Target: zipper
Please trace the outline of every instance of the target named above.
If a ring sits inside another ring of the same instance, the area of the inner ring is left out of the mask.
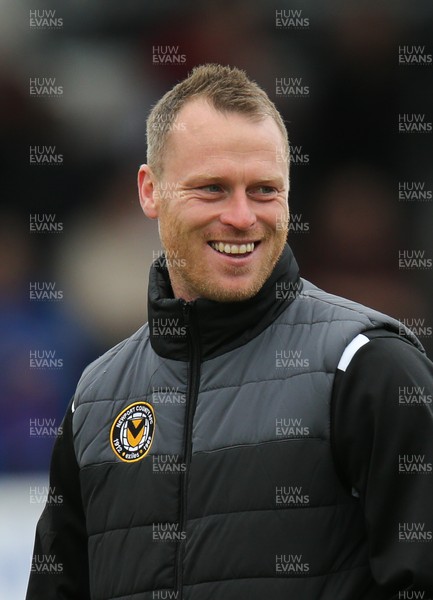
[[[184,438],[183,457],[185,468],[180,475],[180,495],[179,526],[181,533],[185,532],[187,509],[187,502],[188,478],[192,452],[192,433],[193,423],[199,388],[201,356],[200,349],[200,341],[197,333],[197,329],[194,327],[193,302],[182,301],[182,306],[188,342],[188,374],[186,404],[186,420]],[[176,600],[182,600],[183,594],[183,561],[184,557],[186,540],[182,537],[178,543],[175,569],[176,595]]]

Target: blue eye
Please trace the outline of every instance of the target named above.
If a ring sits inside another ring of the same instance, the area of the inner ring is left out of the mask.
[[[256,189],[262,193],[266,195],[268,195],[273,193],[276,191],[275,188],[274,188],[270,186],[260,186]]]
[[[215,193],[216,192],[220,192],[221,190],[221,186],[217,184],[208,184],[210,185],[202,186],[200,189],[211,192]]]

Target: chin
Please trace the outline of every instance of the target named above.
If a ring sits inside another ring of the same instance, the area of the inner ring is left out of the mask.
[[[247,300],[251,298],[257,294],[263,285],[263,282],[251,282],[251,283],[236,287],[225,287],[223,283],[219,284],[208,284],[205,289],[204,288],[199,296],[218,302],[235,302]]]

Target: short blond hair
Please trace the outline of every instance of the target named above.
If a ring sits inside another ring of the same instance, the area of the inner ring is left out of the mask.
[[[170,132],[175,129],[177,115],[186,103],[192,99],[201,98],[208,100],[215,109],[221,112],[232,112],[239,113],[258,120],[270,117],[275,121],[283,137],[284,151],[289,166],[289,144],[287,131],[283,120],[276,107],[262,88],[255,82],[248,78],[245,72],[235,67],[225,66],[217,64],[206,64],[195,67],[186,79],[182,80],[164,95],[151,110],[147,120],[147,162],[157,178],[162,175],[166,144]]]

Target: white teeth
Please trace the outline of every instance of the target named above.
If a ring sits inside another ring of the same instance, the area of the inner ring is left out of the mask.
[[[227,254],[245,254],[253,251],[256,243],[240,244],[242,245],[232,244],[225,244],[221,242],[211,242],[210,244],[213,248],[219,252]]]

